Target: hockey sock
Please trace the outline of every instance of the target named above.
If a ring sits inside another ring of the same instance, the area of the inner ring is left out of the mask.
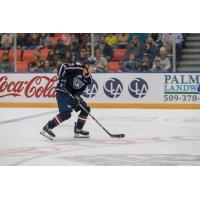
[[[48,124],[50,129],[52,129],[59,125],[59,124],[68,119],[71,117],[71,113],[69,112],[63,112],[59,114],[57,114],[51,121],[50,120]]]
[[[82,129],[86,121],[87,117],[80,115],[79,115],[76,126],[78,129]]]
[[[83,110],[81,110],[81,111],[78,118],[76,126],[78,129],[82,129],[87,119],[88,114]],[[90,112],[90,107],[86,107],[87,111]]]

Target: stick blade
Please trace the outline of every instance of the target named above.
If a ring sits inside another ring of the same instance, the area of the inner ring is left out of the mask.
[[[117,138],[124,138],[125,136],[125,134],[114,134],[116,135],[112,135],[112,137]]]

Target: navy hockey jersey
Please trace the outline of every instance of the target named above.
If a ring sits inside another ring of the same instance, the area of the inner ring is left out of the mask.
[[[87,85],[91,84],[92,79],[91,75],[85,76],[83,76],[83,74],[84,66],[79,63],[63,63],[58,70],[57,74],[58,76],[59,81],[56,87],[57,92],[58,91],[63,91],[63,89],[62,88],[64,83],[66,90],[67,90],[73,95],[78,95],[80,96],[83,92],[86,89]]]

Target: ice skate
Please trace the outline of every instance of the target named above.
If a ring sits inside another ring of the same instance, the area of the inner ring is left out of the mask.
[[[74,138],[89,138],[89,132],[78,128],[77,129],[76,124],[75,122],[74,133]]]
[[[53,140],[55,137],[55,135],[49,127],[48,122],[43,128],[43,130],[39,133],[42,135],[51,140]]]

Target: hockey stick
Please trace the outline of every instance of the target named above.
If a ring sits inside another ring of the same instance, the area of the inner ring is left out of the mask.
[[[89,112],[87,110],[80,102],[78,105],[93,119],[109,136],[113,138],[121,138],[125,137],[125,134],[111,134],[98,120]],[[68,91],[65,89],[65,91],[74,101],[74,96]]]

